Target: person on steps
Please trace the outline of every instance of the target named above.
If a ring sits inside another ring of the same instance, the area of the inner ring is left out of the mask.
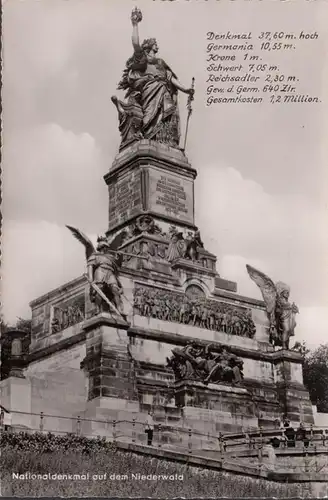
[[[154,427],[153,412],[150,410],[149,409],[146,421],[146,428],[145,432],[146,432],[148,438],[147,441],[147,445],[151,446],[152,444]]]

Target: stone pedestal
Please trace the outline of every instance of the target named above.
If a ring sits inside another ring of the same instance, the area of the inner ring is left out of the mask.
[[[258,419],[256,415],[256,409],[251,395],[246,388],[221,384],[212,384],[204,385],[203,383],[194,381],[182,381],[175,384],[175,397],[177,406],[182,407],[183,415],[183,426],[197,430],[202,433],[209,434],[215,436],[222,432],[234,432],[240,431],[244,428],[257,428],[258,424]]]
[[[301,421],[307,424],[313,424],[314,420],[312,406],[307,389],[303,386],[302,358],[301,354],[297,352],[289,350],[280,350],[272,355],[274,366],[274,376],[278,392],[280,403],[285,417],[292,422],[296,423]]]
[[[87,402],[85,411],[83,416],[82,427],[83,434],[89,436],[105,436],[108,438],[115,438],[121,441],[132,441],[132,434],[136,426],[140,427],[140,425],[146,421],[146,415],[140,414],[138,401],[127,400],[123,398],[113,397],[99,397]]]
[[[102,313],[86,321],[83,326],[86,336],[86,357],[81,366],[86,372],[89,381],[88,398],[84,418],[91,420],[83,423],[83,432],[87,434],[109,435],[112,431],[112,425],[107,421],[118,420],[132,420],[134,415],[138,412],[139,408],[136,389],[133,361],[129,353],[127,330],[129,326],[124,320],[118,317],[114,317],[107,313]]]
[[[1,398],[1,403],[11,414],[11,423],[12,427],[31,427],[31,384],[29,379],[11,376],[0,382]]]
[[[131,222],[141,215],[147,215],[153,217],[155,222],[163,221],[195,229],[194,220],[194,193],[193,184],[197,174],[182,151],[153,141],[144,139],[128,147],[117,155],[109,172],[104,178],[109,190],[110,205],[108,234]]]

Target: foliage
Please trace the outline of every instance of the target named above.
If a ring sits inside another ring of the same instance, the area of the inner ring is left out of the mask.
[[[302,342],[296,341],[292,349],[300,353],[303,357],[307,356],[310,352],[310,351],[307,347],[306,343],[304,341]]]
[[[101,440],[92,440],[72,435],[59,437],[49,434],[20,434],[6,434],[1,437],[1,446],[2,450],[0,461],[2,495],[35,497],[44,496],[82,497],[87,496],[128,498],[129,497],[175,498],[179,497],[192,498],[209,497],[249,498],[254,497],[299,497],[301,493],[296,485],[280,484],[252,478],[192,467],[185,464],[171,462],[120,450]],[[89,479],[67,479],[59,480],[43,478],[29,479],[13,479],[12,473],[25,474],[27,471],[32,474],[89,474]],[[138,480],[132,478],[131,474],[183,475],[183,480]],[[127,475],[127,479],[108,479],[110,475]],[[99,477],[106,473],[108,477],[104,480]]]
[[[328,344],[323,344],[321,345],[313,351],[308,348],[305,342],[296,342],[292,349],[301,353],[304,359],[303,368],[303,372],[304,384],[309,390],[311,401],[316,404],[319,412],[328,412]]]
[[[30,333],[32,324],[32,320],[31,319],[27,319],[19,318],[18,319],[16,323],[15,328],[19,330],[25,331],[28,333]]]
[[[47,453],[59,451],[64,453],[73,449],[77,452],[83,455],[89,455],[100,451],[113,449],[114,445],[103,439],[89,439],[85,437],[74,434],[60,435],[49,433],[36,432],[36,433],[21,432],[17,433],[5,432],[0,435],[0,448],[9,447],[15,450],[30,451],[38,453]]]
[[[317,406],[318,412],[328,412],[328,343],[320,346],[312,352],[309,352],[305,355],[303,368],[304,382],[309,391],[311,399]]]

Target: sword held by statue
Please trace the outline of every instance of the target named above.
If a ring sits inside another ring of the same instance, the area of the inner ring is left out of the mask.
[[[186,125],[185,133],[184,144],[182,150],[184,152],[186,147],[188,131],[190,117],[192,113],[192,108],[191,104],[194,99],[194,95],[193,93],[188,95],[187,108],[188,111]],[[194,90],[195,77],[192,78],[191,89]]]

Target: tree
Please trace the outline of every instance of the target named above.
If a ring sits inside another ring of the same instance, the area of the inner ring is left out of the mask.
[[[308,349],[305,342],[303,341],[302,343],[298,341],[297,341],[292,348],[292,350],[294,350],[298,352],[304,357],[310,353],[310,349]]]
[[[318,412],[328,412],[328,342],[327,344],[321,345],[312,352],[307,349],[304,355],[303,376],[305,385],[309,390],[311,401],[317,405]]]

